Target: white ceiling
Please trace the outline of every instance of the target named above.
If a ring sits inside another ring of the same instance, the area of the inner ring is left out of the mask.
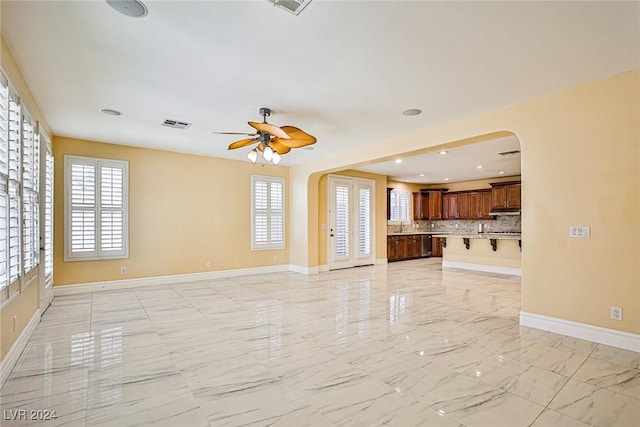
[[[516,136],[508,136],[500,138],[473,144],[452,148],[447,148],[443,154],[437,151],[415,156],[405,157],[401,156],[393,159],[364,166],[358,166],[356,170],[387,175],[391,179],[397,181],[427,184],[437,184],[487,179],[502,176],[516,176],[521,174],[521,162],[520,155],[510,155],[504,156],[499,154],[520,150],[520,145]],[[398,159],[402,163],[395,163]]]
[[[226,146],[238,137],[214,135],[211,131],[250,131],[247,120],[259,121],[258,108],[272,107],[271,124],[297,126],[319,138],[314,151],[296,150],[283,157],[282,165],[298,164],[319,156],[333,156],[353,147],[384,140],[631,70],[640,67],[640,2],[479,2],[331,1],[315,0],[297,17],[262,1],[146,1],[149,12],[146,18],[131,18],[115,12],[105,1],[1,1],[2,32],[55,135],[243,160],[248,150],[226,151]],[[165,118],[194,123],[185,131],[159,126]],[[123,111],[122,117],[105,116],[98,111],[101,107]],[[407,108],[420,108],[424,114],[407,118],[400,113]],[[487,160],[474,148],[472,161]],[[444,173],[434,165],[420,173]],[[393,163],[392,176],[404,176]]]

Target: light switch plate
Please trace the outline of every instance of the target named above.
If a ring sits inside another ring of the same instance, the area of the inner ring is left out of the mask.
[[[572,238],[589,238],[590,236],[590,227],[588,226],[571,226],[570,229],[569,236]]]

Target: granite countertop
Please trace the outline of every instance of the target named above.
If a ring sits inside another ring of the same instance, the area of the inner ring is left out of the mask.
[[[445,232],[435,231],[414,231],[410,232],[405,232],[387,233],[387,236],[393,236],[412,235],[435,235],[450,236],[453,234],[449,234]]]
[[[447,234],[435,234],[434,237],[444,237],[442,238],[451,237],[462,238],[485,239],[491,239],[514,240],[522,240],[522,236],[521,233],[492,233],[489,232],[485,233],[475,233],[459,234],[455,233]]]

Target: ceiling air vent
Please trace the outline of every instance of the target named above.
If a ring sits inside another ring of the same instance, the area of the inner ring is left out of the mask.
[[[510,151],[499,153],[497,153],[501,156],[513,156],[520,155],[520,150],[512,150],[514,151]]]
[[[297,16],[312,0],[265,0],[268,2]]]
[[[166,119],[165,119],[163,123],[160,125],[164,126],[177,129],[184,129],[188,128],[191,124],[192,123],[183,122],[174,120]]]

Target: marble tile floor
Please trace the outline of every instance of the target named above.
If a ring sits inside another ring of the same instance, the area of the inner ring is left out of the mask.
[[[0,393],[3,426],[33,425],[52,426],[324,426],[477,426],[640,427],[640,354],[519,326],[520,282],[518,277],[442,269],[439,258],[394,263],[384,267],[365,267],[306,276],[289,272],[60,297],[55,298]],[[29,418],[48,414],[55,410],[56,419],[36,422]],[[26,420],[13,420],[21,411],[26,410]]]

